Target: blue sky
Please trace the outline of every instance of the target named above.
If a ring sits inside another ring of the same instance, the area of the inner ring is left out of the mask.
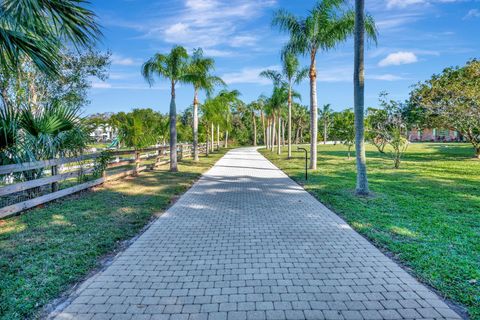
[[[226,81],[231,89],[239,89],[245,102],[253,101],[261,94],[269,94],[272,90],[270,82],[258,77],[259,72],[267,68],[279,68],[279,51],[288,38],[269,25],[274,11],[282,7],[298,15],[305,15],[315,2],[308,0],[92,0],[93,9],[97,14],[103,29],[104,36],[99,47],[112,53],[112,62],[109,79],[105,82],[95,81],[89,94],[90,104],[86,108],[86,114],[110,111],[115,112],[147,107],[164,112],[168,112],[169,98],[168,83],[159,80],[151,89],[140,75],[141,64],[156,52],[168,52],[174,44],[184,45],[189,51],[202,46],[206,54],[216,59],[216,73]],[[380,34],[377,46],[370,45],[366,54],[366,106],[377,106],[379,92],[386,90],[394,99],[406,99],[411,85],[430,76],[448,66],[463,64],[469,59],[479,56],[480,0],[366,0],[366,9],[375,17]],[[319,105],[330,103],[336,111],[351,107],[353,102],[352,83],[353,42],[349,41],[329,52],[321,52],[318,57],[318,93]],[[177,106],[180,112],[191,104],[193,92],[190,86],[180,86],[177,96]],[[303,95],[303,104],[308,104],[308,81],[296,88]]]

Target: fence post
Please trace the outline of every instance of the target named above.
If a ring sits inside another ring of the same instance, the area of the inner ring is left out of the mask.
[[[179,145],[179,155],[178,159],[179,158],[178,160],[182,160],[183,158],[183,145],[181,145],[183,144]]]
[[[162,148],[160,146],[157,151],[157,158],[156,156],[155,162],[153,167],[155,168],[158,164],[160,160],[162,152]]]
[[[53,182],[51,185],[51,191],[54,192],[58,191],[59,187],[58,186],[58,182]],[[56,165],[51,167],[51,175],[54,176],[58,174],[58,166]]]
[[[140,153],[139,151],[135,151],[135,175],[138,175],[138,170],[140,166]]]

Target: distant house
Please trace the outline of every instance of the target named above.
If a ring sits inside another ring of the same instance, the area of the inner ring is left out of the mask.
[[[107,124],[101,124],[90,133],[90,136],[94,141],[99,142],[109,142],[115,139],[117,136],[116,130]]]
[[[455,130],[443,129],[433,128],[419,129],[415,128],[409,131],[408,137],[409,141],[416,142],[414,141],[433,142],[458,142],[463,141],[463,137]]]
[[[107,113],[101,113],[93,114],[87,117],[88,121],[90,122],[93,127],[93,129],[90,134],[90,136],[94,141],[99,142],[110,142],[116,138],[117,138],[117,133],[116,129],[112,128],[109,123],[109,121],[113,113],[109,112]]]

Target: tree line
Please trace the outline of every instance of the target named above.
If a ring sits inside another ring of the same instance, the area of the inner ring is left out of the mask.
[[[474,147],[476,156],[480,159],[480,85],[480,62],[474,59],[467,62],[465,66],[448,68],[426,81],[415,84],[407,101],[392,101],[383,93],[378,108],[364,108],[364,47],[366,41],[377,42],[378,35],[373,17],[366,12],[364,0],[356,0],[354,10],[343,0],[323,0],[317,2],[305,17],[299,17],[281,9],[274,13],[272,26],[289,37],[280,54],[282,70],[265,70],[259,75],[272,80],[272,93],[249,103],[242,102],[240,92],[228,88],[222,79],[215,74],[215,61],[198,48],[189,53],[183,46],[174,46],[169,53],[156,53],[142,65],[141,73],[150,86],[160,79],[168,82],[170,87],[170,109],[167,116],[150,109],[137,109],[127,113],[118,113],[111,118],[111,124],[117,129],[124,144],[136,148],[167,142],[170,146],[171,170],[177,172],[176,145],[178,140],[193,142],[194,159],[198,160],[198,142],[208,142],[211,151],[214,141],[223,140],[225,147],[231,141],[241,144],[261,144],[280,153],[282,146],[287,146],[287,157],[292,157],[292,143],[310,142],[310,169],[317,169],[317,145],[320,139],[326,140],[329,136],[346,144],[350,153],[354,148],[357,168],[357,195],[369,194],[366,166],[365,139],[383,153],[386,145],[393,150],[394,167],[399,167],[403,153],[408,145],[407,130],[440,127],[455,130]],[[95,14],[86,7],[86,3],[73,0],[60,2],[52,0],[24,0],[21,6],[16,6],[13,0],[1,0],[0,9],[4,13],[0,19],[0,130],[0,158],[2,164],[41,160],[83,152],[88,144],[93,122],[82,120],[81,109],[87,102],[87,93],[92,76],[103,80],[108,77],[109,54],[94,50],[94,45],[101,35]],[[317,61],[322,53],[333,49],[350,38],[354,37],[353,108],[342,112],[334,112],[327,106],[317,110]],[[176,88],[179,83],[192,87],[192,104],[177,115]],[[304,105],[294,87],[309,79],[309,106]],[[305,68],[300,65],[299,57],[306,57],[309,63]],[[204,93],[205,98],[201,102],[200,93]]]

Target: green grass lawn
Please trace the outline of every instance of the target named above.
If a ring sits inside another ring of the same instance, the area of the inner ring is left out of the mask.
[[[354,195],[356,173],[354,160],[347,160],[347,149],[341,145],[319,145],[318,171],[310,172],[309,181],[303,186],[318,199],[346,220],[353,227],[380,247],[390,252],[419,278],[436,289],[447,298],[462,304],[467,307],[472,319],[480,319],[480,161],[472,159],[473,151],[469,144],[432,144],[411,144],[399,169],[393,169],[393,162],[389,155],[382,155],[372,146],[367,146],[368,170],[370,187],[375,196],[368,198],[359,198]],[[281,156],[264,149],[260,151],[296,181],[304,185],[304,162],[303,153],[295,152],[294,159],[287,160],[285,150]]]
[[[99,266],[102,257],[120,248],[122,241],[135,236],[154,216],[159,214],[171,204],[172,199],[186,191],[199,176],[203,172],[213,165],[225,152],[211,154],[209,158],[201,157],[199,164],[189,160],[182,161],[179,166],[180,173],[169,173],[166,166],[153,171],[143,172],[137,177],[132,177],[109,183],[92,191],[82,193],[26,212],[22,215],[0,221],[0,319],[21,319],[37,317],[42,307]]]

